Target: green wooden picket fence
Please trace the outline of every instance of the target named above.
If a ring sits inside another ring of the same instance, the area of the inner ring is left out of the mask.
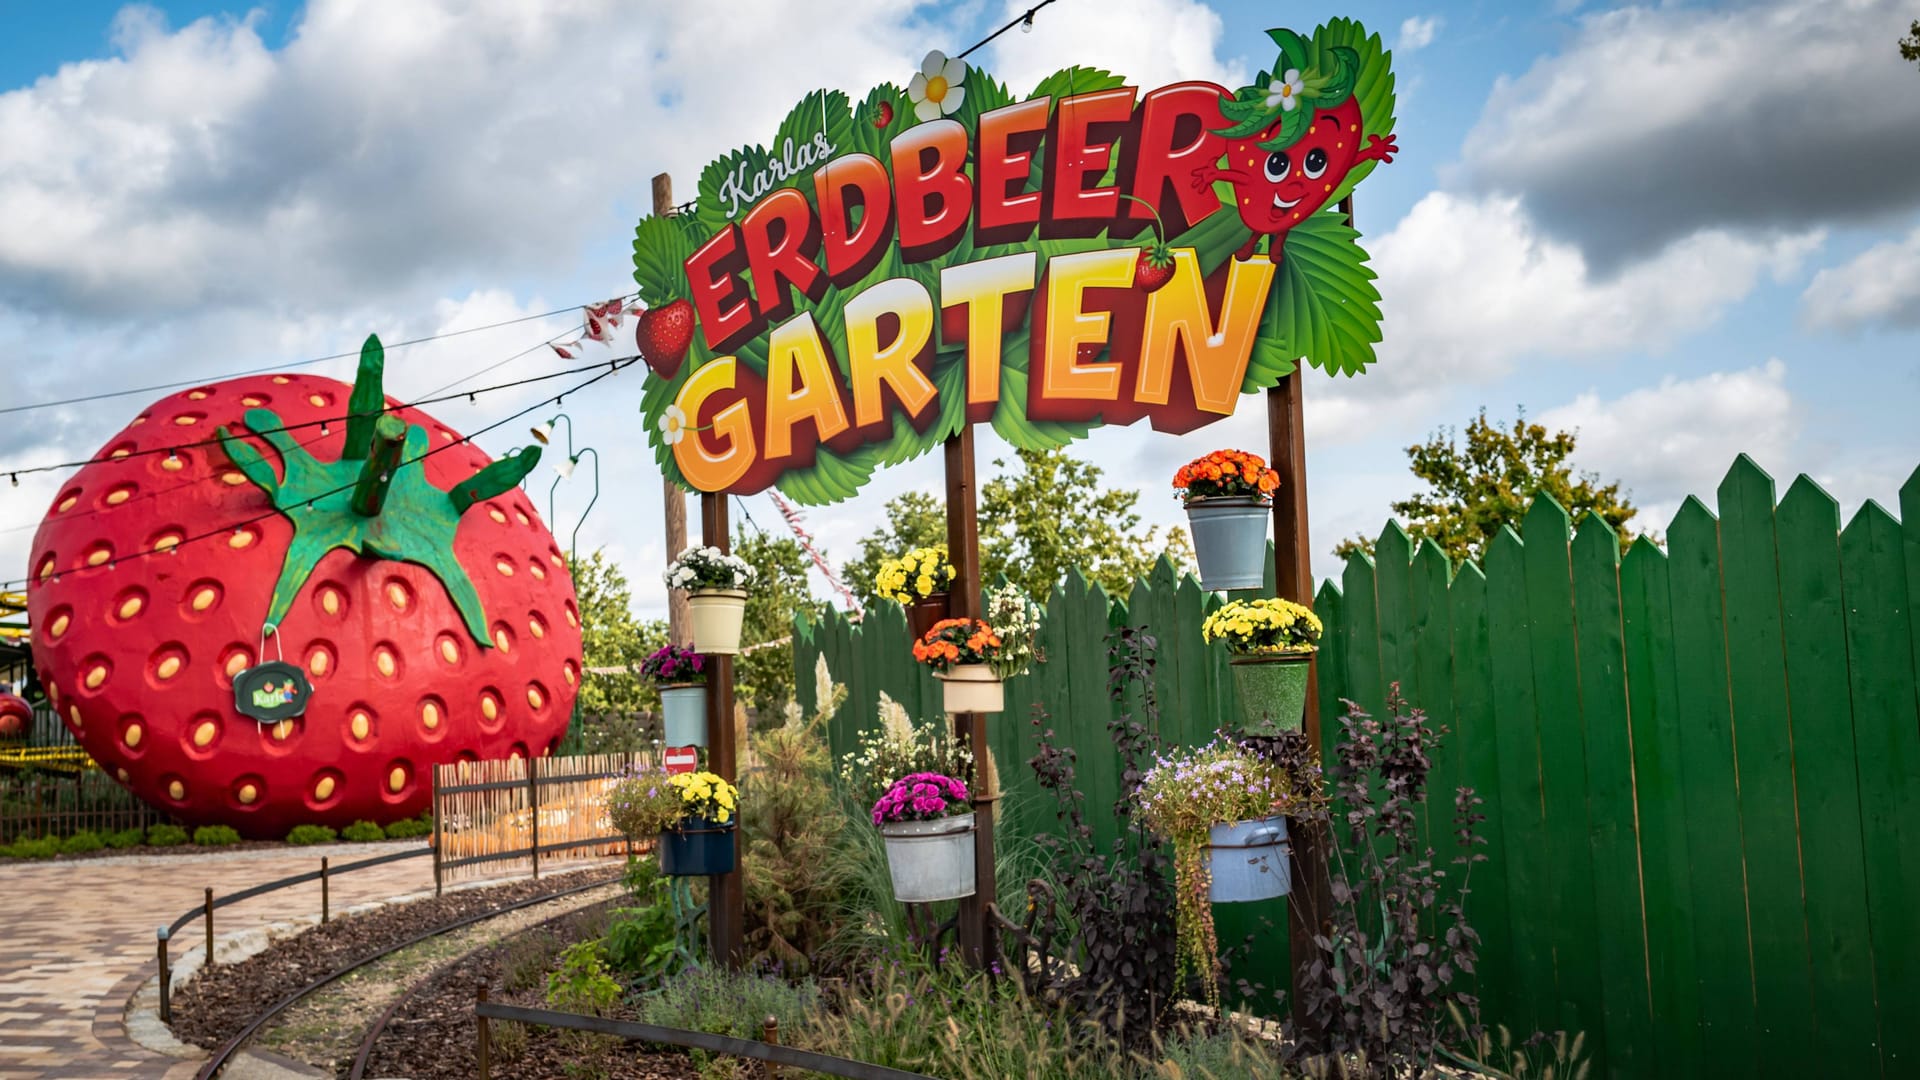
[[[1450,734],[1433,759],[1436,793],[1471,785],[1485,802],[1489,860],[1473,869],[1469,916],[1484,938],[1478,980],[1486,1019],[1515,1029],[1585,1031],[1600,1076],[1920,1076],[1920,542],[1920,469],[1900,491],[1900,520],[1870,501],[1843,528],[1836,502],[1804,475],[1776,503],[1774,482],[1743,454],[1718,488],[1718,515],[1690,497],[1666,530],[1666,550],[1641,538],[1621,557],[1617,537],[1596,518],[1575,528],[1549,498],[1534,504],[1519,532],[1503,531],[1480,564],[1454,568],[1432,543],[1415,547],[1396,523],[1385,527],[1372,560],[1356,556],[1315,598],[1328,632],[1319,661],[1322,724],[1332,740],[1343,697],[1379,714],[1392,683]],[[1036,749],[1035,705],[1063,744],[1076,748],[1098,842],[1114,838],[1120,781],[1108,735],[1105,635],[1113,625],[1146,624],[1158,637],[1162,737],[1196,743],[1238,714],[1224,653],[1201,643],[1199,621],[1216,600],[1164,562],[1120,601],[1072,574],[1051,598],[1040,640],[1047,662],[1008,686],[1008,709],[989,726],[1013,836],[1055,828],[1053,808],[1025,764]],[[855,627],[837,613],[801,630],[794,650],[803,688],[821,654],[852,695],[830,733],[836,755],[846,752],[883,689],[921,718],[939,715],[938,685],[912,664],[901,612],[882,608]],[[1238,974],[1286,986],[1285,910],[1278,904],[1218,907],[1222,945],[1255,936]],[[1450,799],[1434,796],[1427,821],[1438,861],[1451,858]]]

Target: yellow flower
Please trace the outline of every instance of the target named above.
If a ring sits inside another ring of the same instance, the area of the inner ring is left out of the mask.
[[[929,595],[935,591],[935,587],[932,578],[923,573],[916,578],[915,585],[917,592],[924,596]]]

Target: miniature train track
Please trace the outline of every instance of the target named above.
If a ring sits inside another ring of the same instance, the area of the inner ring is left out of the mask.
[[[330,984],[393,953],[460,929],[497,918],[521,909],[550,902],[612,884],[613,880],[601,879],[557,891],[523,899],[501,907],[466,916],[419,933],[403,941],[386,945],[294,990],[265,1009],[221,1045],[195,1075],[195,1080],[213,1080],[268,1022]],[[379,1031],[384,1028],[395,1011],[392,1005],[378,1018],[356,1057],[353,1075],[359,1077]],[[541,926],[576,913],[571,910],[537,925]],[[406,1000],[413,992],[409,988],[399,1000]]]
[[[438,970],[402,990],[379,1014],[368,1027],[356,1052],[348,1073],[348,1080],[364,1080],[374,1049],[395,1017],[420,994],[435,987],[444,973],[454,970],[476,957],[501,946],[504,942],[543,931],[564,920],[574,917],[596,905],[591,904],[572,909],[514,931],[502,939],[481,943],[459,955],[441,963]],[[615,897],[599,903],[611,903]]]

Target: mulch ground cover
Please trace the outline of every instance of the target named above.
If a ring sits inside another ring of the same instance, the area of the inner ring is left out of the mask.
[[[276,943],[246,960],[202,970],[172,998],[173,1032],[178,1039],[205,1047],[217,1047],[286,994],[355,961],[384,953],[405,940],[449,922],[496,909],[516,901],[554,893],[588,883],[617,880],[618,869],[575,873],[541,881],[527,880],[504,885],[458,891],[439,897],[383,907],[371,912],[339,918]]]
[[[491,1000],[536,1008],[547,1008],[543,995],[547,965],[538,963],[572,942],[597,934],[605,922],[595,924],[592,912],[580,912],[549,928],[531,931],[436,972],[398,1009],[371,1056],[366,1076],[405,1076],[415,1080],[470,1080],[477,1075],[477,1029],[474,1013],[478,990],[486,986]],[[583,1077],[603,1077],[609,1080],[697,1080],[702,1074],[689,1057],[679,1051],[513,1024],[492,1022],[491,1075],[499,1080],[579,1080]],[[733,1075],[742,1079],[765,1076],[756,1063],[743,1062]],[[631,1009],[621,1005],[613,1014],[616,1019],[639,1019]],[[554,942],[543,948],[528,939],[548,934]]]

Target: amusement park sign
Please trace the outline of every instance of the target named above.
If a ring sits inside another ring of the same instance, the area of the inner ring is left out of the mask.
[[[1381,315],[1366,256],[1338,203],[1394,150],[1391,57],[1357,22],[1336,19],[1308,34],[1270,30],[1278,58],[1246,88],[1191,81],[1142,92],[1119,76],[1078,66],[1054,74],[1021,100],[985,72],[933,53],[905,88],[883,84],[856,104],[837,92],[812,93],[789,114],[767,147],[741,148],[706,167],[691,212],[641,220],[634,243],[635,278],[647,307],[636,340],[652,372],[642,405],[664,473],[694,491],[750,493],[774,485],[801,503],[825,504],[852,496],[878,468],[925,454],[970,423],[986,423],[1019,448],[1057,448],[1102,425],[1148,420],[1157,431],[1187,432],[1232,414],[1240,395],[1270,387],[1302,359],[1327,371],[1357,374],[1373,362]]]

